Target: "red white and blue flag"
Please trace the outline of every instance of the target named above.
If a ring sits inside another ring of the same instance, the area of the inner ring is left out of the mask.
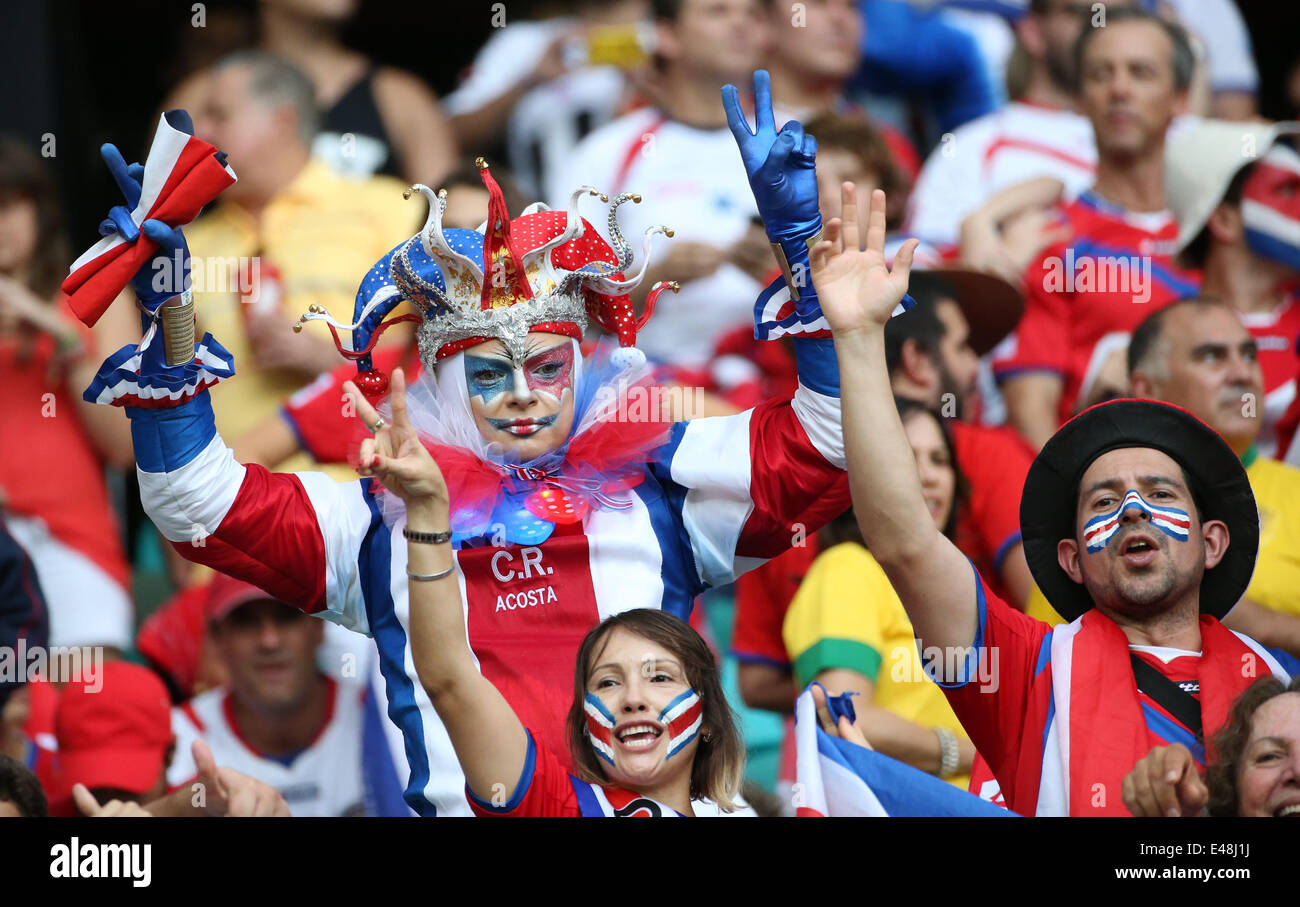
[[[157,219],[172,227],[181,227],[193,221],[202,208],[236,180],[235,174],[215,147],[178,128],[187,119],[182,111],[167,111],[162,116],[144,167],[139,201],[130,214],[137,227],[148,219]],[[138,270],[150,260],[158,249],[158,244],[143,234],[129,242],[118,232],[100,239],[74,262],[62,285],[72,309],[87,326],[93,326]]]
[[[797,762],[794,804],[797,817],[865,816],[1006,817],[1014,814],[928,774],[882,754],[826,733],[819,725],[811,684],[798,698],[795,709]],[[854,717],[848,693],[826,699],[833,718],[843,714]]]

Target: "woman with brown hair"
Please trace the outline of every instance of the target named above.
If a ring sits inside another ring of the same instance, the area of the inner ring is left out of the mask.
[[[1300,676],[1285,683],[1272,675],[1256,681],[1235,700],[1227,725],[1214,737],[1212,757],[1202,780],[1191,752],[1181,744],[1153,748],[1123,780],[1123,803],[1134,816],[1300,817]]]
[[[721,687],[718,668],[704,641],[683,620],[661,611],[634,608],[603,620],[585,636],[576,658],[573,700],[567,717],[568,758],[540,747],[504,696],[481,671],[468,646],[463,605],[452,555],[448,490],[441,471],[408,422],[403,371],[392,374],[392,421],[362,445],[358,472],[376,477],[406,504],[410,606],[409,631],[412,656],[419,679],[444,724],[466,778],[466,792],[475,813],[481,816],[693,816],[703,812],[735,812],[744,763],[743,744]],[[362,420],[373,426],[381,420],[352,382],[345,385]],[[532,695],[548,699],[560,692],[538,686]]]

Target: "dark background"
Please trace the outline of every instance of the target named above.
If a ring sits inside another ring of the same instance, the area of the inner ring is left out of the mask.
[[[55,136],[54,158],[75,250],[90,244],[102,213],[120,200],[97,154],[100,143],[114,141],[130,161],[142,158],[153,133],[159,107],[169,87],[190,70],[219,57],[255,18],[256,0],[206,0],[206,28],[191,27],[193,2],[176,0],[2,0],[0,16],[0,131],[16,133],[39,148],[46,134]],[[345,33],[345,42],[381,63],[405,68],[423,77],[440,96],[449,92],[491,32],[492,0],[366,0]],[[1285,76],[1300,53],[1300,5],[1291,0],[1237,0],[1250,29],[1261,80],[1260,106],[1265,118],[1292,118],[1283,94]],[[505,0],[506,20],[529,17],[539,0]]]

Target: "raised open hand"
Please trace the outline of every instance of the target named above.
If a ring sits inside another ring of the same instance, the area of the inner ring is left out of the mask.
[[[755,131],[751,132],[747,117],[740,105],[738,89],[729,83],[722,88],[723,101],[731,131],[739,147],[753,193],[769,237],[773,241],[804,239],[815,235],[821,225],[815,169],[816,142],[814,137],[805,134],[799,121],[789,121],[778,132],[775,126],[769,75],[764,69],[754,72]]]
[[[886,200],[884,191],[875,190],[872,195],[864,250],[860,245],[856,188],[851,182],[842,185],[842,216],[831,220],[827,225],[824,239],[811,251],[812,277],[824,315],[834,333],[849,332],[864,328],[883,326],[904,300],[917,240],[910,239],[898,250],[892,271],[887,267],[883,250],[886,230]]]
[[[375,436],[362,443],[357,471],[360,475],[377,477],[391,491],[409,505],[415,500],[446,504],[449,497],[445,481],[439,468],[411,425],[408,417],[404,373],[400,368],[392,373],[390,400],[392,411],[392,424],[387,424],[352,381],[345,382],[344,389],[353,402],[358,416]]]

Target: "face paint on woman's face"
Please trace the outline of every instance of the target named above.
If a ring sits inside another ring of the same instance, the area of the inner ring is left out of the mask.
[[[521,363],[516,363],[500,343],[483,344],[464,354],[466,385],[476,423],[484,437],[528,458],[534,457],[560,444],[572,425],[573,403],[574,350],[572,342],[565,337],[560,342],[538,348]]]

